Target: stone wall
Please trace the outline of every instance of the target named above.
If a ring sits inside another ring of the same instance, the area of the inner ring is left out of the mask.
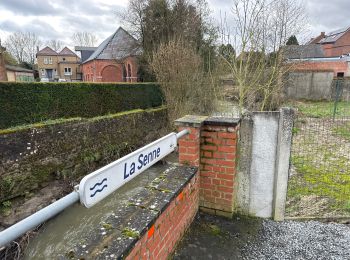
[[[14,129],[0,134],[0,166],[0,202],[20,196],[26,196],[31,193],[46,186],[51,182],[57,180],[71,184],[76,183],[81,177],[158,138],[166,133],[167,118],[166,109],[138,110],[112,115],[83,120],[70,120],[50,125],[42,125],[38,124],[19,130]]]
[[[294,71],[289,73],[286,79],[285,87],[284,91],[286,98],[291,99],[296,99],[319,100],[327,100],[331,98],[332,83],[334,76],[333,72],[329,71],[309,72],[305,71],[301,72]]]

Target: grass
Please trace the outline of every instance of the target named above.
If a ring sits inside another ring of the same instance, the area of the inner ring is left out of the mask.
[[[29,124],[21,125],[5,129],[0,129],[0,135],[13,133],[16,132],[26,130],[33,128],[41,128],[52,125],[72,122],[76,122],[80,121],[85,120],[89,122],[93,122],[106,119],[110,119],[126,115],[141,113],[146,112],[146,113],[150,113],[160,111],[166,109],[165,105],[161,107],[143,110],[144,109],[138,109],[121,112],[113,114],[104,115],[91,118],[80,118],[82,117],[68,118],[69,119],[64,118],[52,120],[48,120],[31,124]]]
[[[297,101],[286,104],[286,105],[293,107],[298,108],[299,112],[305,116],[315,118],[332,118],[333,116],[335,103],[332,101]],[[350,102],[342,102],[344,101],[337,103],[337,107],[336,118],[342,117],[346,111],[350,111]]]
[[[347,122],[343,124],[338,126],[334,127],[332,130],[335,135],[338,135],[342,137],[348,141],[350,141],[350,122]]]
[[[309,156],[297,156],[293,155],[292,160],[293,164],[296,168],[298,175],[295,175],[290,179],[288,191],[288,197],[295,197],[315,195],[319,197],[326,197],[330,199],[331,203],[329,206],[334,209],[346,209],[350,211],[350,170],[346,158],[332,158],[332,163],[325,165],[318,165],[317,162],[319,159],[312,160]],[[329,162],[329,153],[324,153],[323,159]]]

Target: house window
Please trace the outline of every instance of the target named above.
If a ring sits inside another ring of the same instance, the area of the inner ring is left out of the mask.
[[[62,58],[63,61],[67,60],[65,59],[67,58]]]
[[[70,68],[64,68],[64,75],[72,75],[72,69]]]
[[[45,70],[43,69],[41,69],[41,75],[44,76],[45,76]]]
[[[52,64],[53,62],[52,61],[52,57],[45,57],[44,60],[44,64],[48,65],[46,64]]]

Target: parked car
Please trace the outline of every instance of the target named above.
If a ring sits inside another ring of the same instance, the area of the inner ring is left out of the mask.
[[[41,77],[40,82],[50,82],[49,78],[42,78]]]
[[[67,80],[65,79],[58,79],[58,82],[67,82]]]

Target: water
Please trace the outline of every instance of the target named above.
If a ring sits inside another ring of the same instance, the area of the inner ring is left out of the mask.
[[[29,244],[26,250],[24,259],[57,259],[59,255],[63,255],[71,249],[80,241],[84,241],[88,234],[95,231],[96,227],[106,220],[120,206],[124,204],[144,187],[146,186],[160,174],[171,166],[168,164],[158,163],[150,168],[122,187],[101,202],[89,209],[86,208],[78,203],[70,207],[53,219],[44,224],[39,233]],[[176,155],[172,154],[166,158],[166,161],[171,162],[177,161]]]

